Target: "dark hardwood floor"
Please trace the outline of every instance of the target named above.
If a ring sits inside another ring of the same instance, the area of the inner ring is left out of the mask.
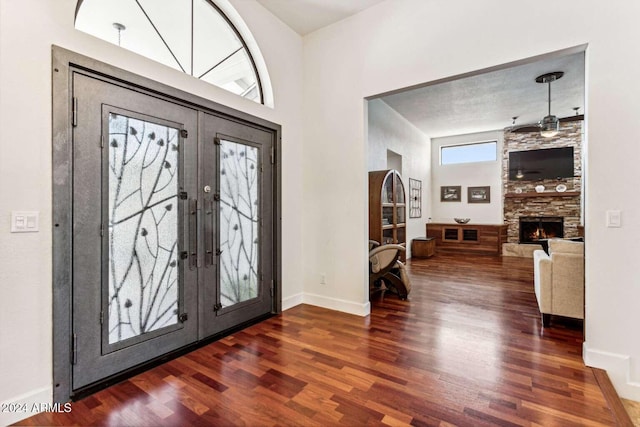
[[[372,303],[372,314],[365,318],[305,305],[300,306],[74,403],[70,414],[42,413],[24,421],[20,425],[88,425],[139,426],[236,425],[257,426],[293,425],[490,426],[611,426],[615,423],[592,370],[583,365],[581,354],[583,335],[581,325],[556,321],[551,328],[542,329],[533,290],[532,259],[481,256],[457,257],[438,255],[426,260],[408,261],[413,285],[408,301],[401,301],[394,295],[377,296]]]

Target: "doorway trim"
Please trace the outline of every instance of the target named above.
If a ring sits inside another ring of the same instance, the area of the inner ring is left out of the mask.
[[[58,403],[67,402],[73,397],[72,380],[72,276],[72,230],[73,176],[72,135],[74,115],[74,106],[72,100],[72,72],[79,71],[92,74],[112,83],[168,101],[253,127],[269,131],[274,135],[274,150],[273,209],[274,293],[272,313],[280,313],[282,309],[282,253],[281,194],[282,182],[281,129],[279,125],[127,71],[54,45],[52,51],[52,196],[53,203],[52,230],[52,267],[53,359],[53,401]]]

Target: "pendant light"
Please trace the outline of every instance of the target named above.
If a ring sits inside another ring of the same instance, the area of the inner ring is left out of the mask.
[[[118,22],[115,22],[111,25],[117,30],[118,36],[118,46],[121,46],[121,35],[122,31],[126,30],[126,26],[125,25]]]
[[[536,79],[536,83],[544,83],[548,84],[548,115],[544,117],[540,123],[540,134],[542,137],[549,138],[557,135],[559,131],[559,121],[557,117],[551,114],[551,83],[561,78],[565,72],[557,71],[538,76]]]

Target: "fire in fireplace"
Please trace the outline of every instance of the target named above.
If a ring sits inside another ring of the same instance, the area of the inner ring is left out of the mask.
[[[536,243],[542,240],[553,238],[563,238],[563,217],[519,217],[519,225],[520,243]]]

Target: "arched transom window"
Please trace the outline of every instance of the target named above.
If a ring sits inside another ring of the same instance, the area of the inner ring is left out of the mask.
[[[206,0],[80,0],[77,6],[75,28],[159,62],[256,102],[263,103],[262,87],[254,60],[245,42],[227,17],[212,1]]]

